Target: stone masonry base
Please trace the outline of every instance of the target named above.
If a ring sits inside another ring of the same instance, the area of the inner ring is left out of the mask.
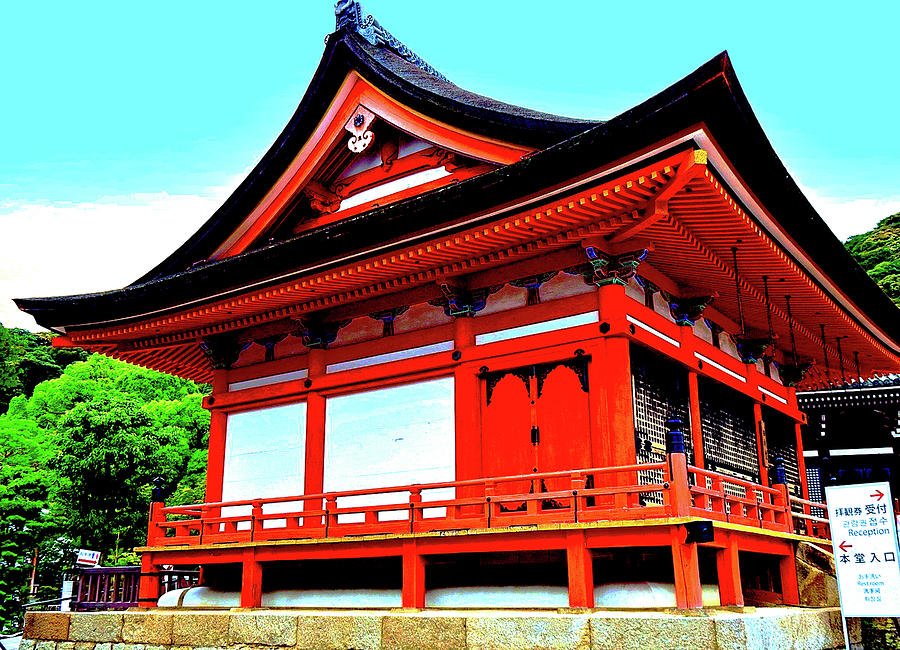
[[[546,610],[531,611],[457,610],[451,611],[363,610],[133,610],[122,613],[75,613],[37,612],[26,615],[24,638],[19,650],[351,650],[457,650],[576,649],[580,650],[781,649],[819,649],[844,647],[838,609],[772,608],[708,609],[689,614],[672,611]],[[853,643],[859,643],[859,626],[851,627]]]

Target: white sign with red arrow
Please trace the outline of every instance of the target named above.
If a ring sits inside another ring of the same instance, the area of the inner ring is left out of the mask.
[[[891,617],[900,615],[900,552],[889,484],[887,482],[825,487],[842,611],[845,617]]]

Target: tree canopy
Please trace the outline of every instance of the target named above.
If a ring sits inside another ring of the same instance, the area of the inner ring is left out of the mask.
[[[845,243],[845,247],[868,274],[896,304],[900,307],[900,212],[879,221],[876,227],[868,232],[852,236]]]
[[[73,362],[86,359],[88,355],[85,351],[77,348],[52,348],[52,334],[36,334],[20,328],[7,329],[0,326],[0,413],[5,412],[11,398],[17,395],[30,395],[35,386],[46,380],[59,376],[65,367]]]
[[[51,347],[49,337],[0,327],[0,404],[6,412],[0,415],[0,630],[9,629],[19,616],[21,604],[27,597],[34,557],[38,559],[37,580],[53,590],[40,596],[53,597],[59,588],[62,572],[74,564],[73,548],[100,550],[105,565],[135,561],[132,548],[144,542],[153,480],[160,476],[166,500],[173,505],[203,501],[210,414],[201,406],[208,387],[98,355]]]

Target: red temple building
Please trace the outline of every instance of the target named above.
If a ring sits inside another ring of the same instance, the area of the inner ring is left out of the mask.
[[[860,376],[900,369],[900,313],[850,257],[807,201],[769,144],[724,53],[642,104],[606,122],[557,117],[469,93],[450,82],[351,2],[341,2],[318,69],[293,117],[254,170],[196,234],[145,276],[123,289],[88,295],[17,300],[18,305],[67,344],[212,385],[206,503],[176,507],[152,503],[143,567],[201,566],[203,584],[248,608],[272,603],[290,591],[298,604],[339,603],[340,594],[355,594],[353,603],[413,607],[493,603],[583,607],[622,603],[616,596],[641,583],[668,585],[678,608],[743,604],[755,598],[797,604],[795,549],[802,540],[828,544],[828,525],[808,495],[796,391],[835,382],[851,357]],[[148,578],[140,595],[149,605],[160,594]]]

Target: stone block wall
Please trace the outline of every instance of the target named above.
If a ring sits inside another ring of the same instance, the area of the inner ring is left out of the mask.
[[[839,599],[834,560],[834,555],[818,545],[800,541],[795,552],[800,601],[801,605],[812,607],[839,607]]]
[[[562,648],[580,650],[639,650],[804,648],[810,650],[843,647],[840,616],[837,609],[768,608],[701,610],[687,614],[670,611],[639,612],[607,611],[476,611],[232,610],[204,611],[190,610],[149,610],[95,613],[28,613],[21,650],[457,650],[513,650]],[[854,627],[855,643],[859,642],[858,626]]]

